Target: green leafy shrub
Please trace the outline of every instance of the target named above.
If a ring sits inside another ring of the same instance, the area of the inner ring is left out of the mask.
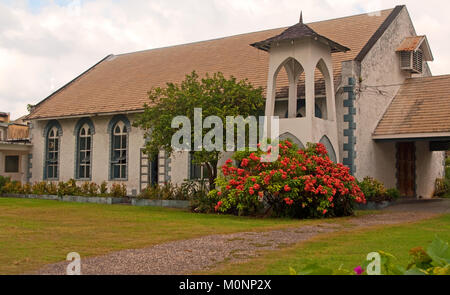
[[[365,177],[362,181],[358,182],[358,184],[365,196],[367,201],[374,202],[381,202],[387,200],[387,192],[383,184],[379,181],[371,177]]]
[[[437,180],[436,178],[435,191],[435,196],[440,197],[450,197],[450,179],[442,178],[438,178]]]
[[[78,188],[76,181],[73,179],[68,180],[70,181],[64,182],[60,182],[58,183],[57,192],[56,194],[59,196],[77,196],[82,195],[82,190],[79,186]]]
[[[138,196],[138,198],[144,199],[157,200],[175,200],[176,198],[178,187],[174,186],[170,183],[167,183],[163,185],[156,185],[150,186],[143,190]]]
[[[379,251],[377,252],[380,256],[381,275],[450,275],[450,249],[447,241],[445,242],[437,237],[435,238],[426,250],[421,247],[414,248],[409,251],[410,261],[406,268],[397,264],[397,258],[393,255],[383,251]],[[353,271],[347,270],[341,267],[338,269],[333,269],[316,264],[311,264],[299,271],[290,268],[290,273],[293,275],[344,275],[367,275],[367,269],[371,261],[366,260],[361,265],[356,267]]]
[[[106,181],[103,181],[100,186],[99,188],[100,194],[100,196],[106,196],[108,192],[108,185]]]
[[[10,178],[8,177],[6,177],[0,176],[0,194],[6,193],[6,189],[3,187],[7,186],[5,185],[10,182]]]
[[[38,195],[42,195],[46,194],[47,191],[46,186],[47,188],[47,183],[45,182],[35,182],[32,186],[32,194]]]
[[[3,193],[13,194],[17,194],[21,193],[22,187],[22,186],[21,182],[15,181],[11,181],[8,179],[5,183],[2,189]]]
[[[78,187],[76,180],[72,179],[66,182],[61,181],[57,183],[49,182],[36,182],[32,184],[27,183],[22,185],[20,182],[15,181],[11,181],[7,178],[0,178],[1,184],[0,189],[0,193],[23,194],[46,195],[71,196],[103,197],[113,196],[112,197],[127,197],[127,188],[125,184],[113,184],[110,193],[108,193],[108,184],[104,181],[100,186],[93,182],[84,182]],[[176,194],[173,188],[166,188],[163,192],[167,195],[174,195],[173,200],[184,194],[180,191],[175,190]]]
[[[400,198],[400,194],[399,190],[395,188],[391,188],[386,191],[386,195],[388,198],[388,200],[395,200],[399,198]]]
[[[127,186],[124,184],[113,183],[110,190],[109,196],[119,198],[128,196],[127,195]]]
[[[32,192],[32,185],[29,183],[25,183],[27,184],[22,185],[20,192],[20,194],[31,194]]]
[[[443,178],[440,178],[436,179],[435,190],[435,196],[439,197],[450,198],[450,157],[447,157],[445,163],[445,174]]]
[[[92,182],[85,182],[81,185],[80,189],[81,193],[82,196],[95,197],[99,196],[99,187],[96,183]]]
[[[188,180],[179,186],[174,185],[169,182],[163,185],[158,185],[150,186],[143,190],[138,196],[138,198],[146,199],[159,200],[192,200],[201,198],[203,196],[207,195],[208,192],[205,180],[198,181]]]
[[[215,206],[220,200],[220,198],[211,198],[209,195],[209,188],[208,184],[210,184],[205,180],[198,180],[194,181],[190,180],[192,181],[187,181],[182,185],[183,189],[183,193],[187,194],[192,212],[201,213],[212,213]]]
[[[260,150],[253,153],[247,151],[234,153],[233,158],[241,164],[236,168],[230,158],[222,168],[223,175],[215,181],[220,190],[214,190],[209,193],[211,199],[220,199],[214,209],[223,213],[242,215],[250,215],[261,214],[262,210],[275,216],[285,216],[299,218],[315,218],[329,216],[347,216],[353,214],[354,202],[365,203],[365,197],[358,186],[354,177],[349,174],[349,169],[343,165],[334,163],[329,159],[327,151],[323,144],[309,144],[305,150],[298,149],[289,139],[279,144],[280,154],[277,160],[269,163],[261,161],[262,157],[272,152],[264,153]]]

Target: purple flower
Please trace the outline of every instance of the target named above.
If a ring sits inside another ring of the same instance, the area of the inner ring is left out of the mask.
[[[362,275],[364,273],[364,269],[360,266],[359,266],[354,269],[354,270],[357,275]]]

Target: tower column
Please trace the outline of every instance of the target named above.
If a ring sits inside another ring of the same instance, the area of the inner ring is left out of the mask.
[[[269,71],[266,98],[266,103],[265,114],[268,118],[269,117],[274,115],[275,100],[276,90],[276,77],[275,73],[271,70]]]
[[[313,118],[315,115],[315,87],[314,76],[315,68],[309,67],[308,66],[305,70],[305,94],[306,108],[306,112],[305,117],[308,118]]]
[[[289,83],[289,88],[288,109],[288,118],[296,118],[297,112],[297,82],[296,80],[297,76],[295,68],[295,63],[290,64],[290,63],[285,66],[288,75]]]

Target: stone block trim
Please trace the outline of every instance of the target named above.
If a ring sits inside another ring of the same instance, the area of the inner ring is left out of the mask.
[[[343,160],[344,165],[350,168],[350,172],[353,176],[356,171],[355,159],[356,157],[355,144],[356,146],[356,138],[354,130],[356,129],[355,117],[356,113],[355,102],[355,94],[354,90],[356,82],[354,78],[349,78],[348,85],[344,87],[344,90],[348,95],[347,99],[343,101],[344,107],[349,111],[344,116],[344,122],[348,123],[348,127],[344,131],[344,137],[347,137],[348,143],[344,144],[343,148],[344,152],[347,152],[347,156]]]

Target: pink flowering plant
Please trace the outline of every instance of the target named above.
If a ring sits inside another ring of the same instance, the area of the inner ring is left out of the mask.
[[[253,152],[236,152],[233,157],[239,165],[234,165],[234,161],[229,159],[222,168],[222,175],[216,181],[217,189],[210,192],[210,197],[220,199],[214,211],[242,215],[254,215],[263,212],[277,216],[282,216],[298,218],[315,218],[337,216],[348,216],[353,214],[353,203],[366,203],[365,197],[358,186],[354,177],[349,174],[349,169],[341,164],[336,164],[329,159],[325,146],[321,144],[308,144],[307,149],[300,149],[288,139],[279,144],[280,152],[278,158],[275,162],[265,163],[260,160],[265,153],[261,151]],[[271,153],[270,149],[267,154]]]

